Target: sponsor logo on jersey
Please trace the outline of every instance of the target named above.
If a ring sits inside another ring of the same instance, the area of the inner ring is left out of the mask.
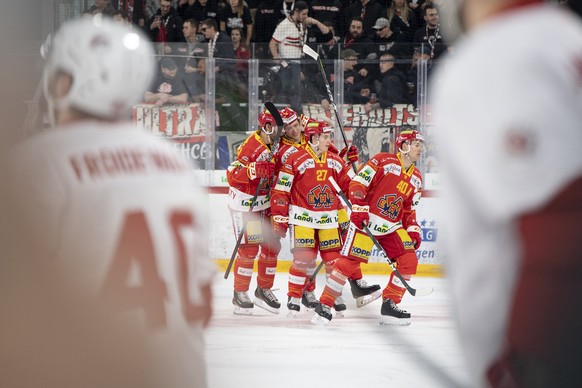
[[[304,174],[306,170],[311,168],[315,168],[315,161],[312,159],[308,159],[299,165],[297,169],[298,169],[299,173]]]
[[[313,222],[313,217],[309,216],[310,215],[306,212],[302,213],[304,214],[295,214],[294,216],[294,220],[306,222],[310,223]]]
[[[391,220],[397,220],[400,214],[403,205],[403,201],[401,197],[397,197],[391,194],[387,194],[381,197],[380,197],[376,204],[377,208],[379,208],[382,216],[386,217]]]
[[[297,247],[310,247],[315,245],[315,241],[314,239],[304,238],[298,238],[294,240],[296,241],[295,242],[294,246]]]
[[[281,190],[285,188],[289,189],[292,185],[293,179],[291,178],[293,177],[288,174],[281,174],[277,182],[276,186],[277,189]]]
[[[412,241],[402,241],[403,245],[405,249],[415,249],[414,244]]]
[[[274,215],[273,217],[273,221],[276,222],[283,223],[287,223],[288,221],[288,217],[283,216],[279,215]]]
[[[402,168],[400,165],[393,163],[387,164],[389,165],[384,166],[384,174],[393,174],[399,176],[401,175]]]
[[[365,166],[358,174],[355,178],[354,176],[354,181],[360,182],[361,183],[366,186],[368,186],[372,180],[375,174],[375,172],[371,167],[367,166]]]
[[[343,166],[342,165],[340,162],[334,159],[329,158],[328,157],[327,162],[328,167],[338,172],[340,172],[341,171]]]
[[[415,188],[417,190],[421,188],[421,181],[418,177],[414,176],[413,175],[410,179],[410,182]]]
[[[262,234],[248,234],[247,237],[247,242],[250,243],[255,243],[262,242]]]
[[[320,246],[323,248],[330,248],[339,247],[340,245],[340,240],[338,239],[333,239],[329,240],[325,240],[320,242]]]
[[[248,207],[249,209],[252,205],[254,209],[255,208],[262,206],[270,202],[270,196],[268,193],[265,197],[259,198],[253,202],[252,203],[252,198],[248,199],[245,199],[241,201],[241,206]]]
[[[353,246],[350,250],[350,254],[354,256],[362,259],[366,259],[369,257],[370,253],[370,251],[357,247]]]
[[[372,229],[377,232],[381,234],[386,234],[389,232],[390,228],[389,226],[385,224],[381,225],[374,224]]]
[[[331,208],[334,203],[335,195],[329,186],[325,185],[323,186],[319,185],[310,190],[307,196],[307,202],[315,209],[327,208]]]
[[[287,160],[290,155],[298,151],[297,150],[295,147],[290,147],[283,155],[281,159],[282,163],[286,163]]]
[[[318,221],[317,219],[317,224],[320,225],[330,224],[334,222],[334,218],[330,218],[328,214],[324,214]]]

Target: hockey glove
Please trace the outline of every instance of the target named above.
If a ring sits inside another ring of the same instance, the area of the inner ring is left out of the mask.
[[[267,161],[263,161],[261,162],[253,162],[248,165],[248,175],[251,180],[266,178],[268,179],[272,177],[275,171],[275,163]]]
[[[351,163],[355,163],[359,160],[358,151],[356,147],[352,145],[348,147],[345,147],[339,154],[339,156],[343,158],[347,153],[347,160]]]
[[[369,221],[369,205],[362,206],[354,204],[352,206],[352,212],[350,216],[350,221],[359,229],[363,229],[363,225],[368,225]]]
[[[421,230],[419,226],[415,225],[414,225],[407,228],[408,235],[409,235],[413,242],[415,249],[419,248],[421,244]]]
[[[278,237],[283,238],[285,237],[288,227],[288,217],[277,215],[276,215],[272,217],[272,226],[274,235]]]

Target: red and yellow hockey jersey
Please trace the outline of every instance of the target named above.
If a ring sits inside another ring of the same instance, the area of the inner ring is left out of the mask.
[[[300,142],[294,142],[282,136],[279,147],[275,156],[276,171],[279,171],[286,162],[289,156],[294,153],[298,150],[305,147],[306,142],[305,137],[303,133],[301,133]]]
[[[271,211],[273,216],[279,215],[289,217],[289,224],[303,226],[315,229],[330,229],[338,227],[338,211],[342,206],[336,193],[328,178],[333,177],[343,191],[347,189],[350,181],[348,173],[351,166],[334,153],[324,152],[319,158],[310,147],[304,147],[291,154],[279,172],[276,184],[271,193]]]
[[[269,146],[263,143],[258,131],[252,134],[238,147],[236,160],[227,168],[227,180],[229,184],[229,206],[232,210],[248,212],[251,206],[251,201],[260,183],[261,188],[255,201],[253,211],[262,211],[270,207],[269,186],[269,181],[258,179],[251,180],[249,176],[248,169],[249,164],[253,162],[272,160]]]
[[[414,164],[405,170],[399,154],[378,153],[365,164],[349,184],[349,198],[352,203],[360,205],[369,205],[369,229],[375,235],[384,235],[392,232],[401,227],[407,229],[411,226],[419,227],[416,220],[416,207],[421,197],[422,181],[421,174]]]

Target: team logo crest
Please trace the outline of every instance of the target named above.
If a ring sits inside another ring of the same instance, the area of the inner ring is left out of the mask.
[[[387,195],[389,194],[383,196],[378,200],[377,205],[378,208],[381,209],[381,214],[387,217],[392,220],[397,220],[399,215],[402,208],[402,198],[398,198],[394,195]]]
[[[335,196],[332,190],[327,185],[323,186],[319,185],[314,188],[308,193],[307,198],[308,203],[314,207],[314,209],[326,208],[330,208],[334,204],[334,200]]]

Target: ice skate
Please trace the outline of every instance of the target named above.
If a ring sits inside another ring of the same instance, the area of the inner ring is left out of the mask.
[[[347,307],[344,300],[341,295],[335,299],[333,308],[336,312],[336,317],[344,317],[343,313],[347,308]]]
[[[352,294],[356,301],[356,307],[360,308],[372,302],[381,297],[382,292],[379,285],[368,285],[364,279],[360,279],[356,280],[348,279],[350,284]]]
[[[290,318],[294,318],[300,310],[300,298],[293,297],[289,297],[288,300],[287,307],[289,311],[288,313],[288,317]]]
[[[254,305],[250,299],[246,291],[242,291],[240,292],[234,291],[232,302],[234,306],[234,314],[239,315],[252,315]]]
[[[318,326],[326,326],[332,319],[331,308],[328,306],[320,303],[316,306],[315,311],[315,313],[311,320],[312,323]]]
[[[319,303],[319,302],[312,291],[305,291],[302,296],[301,300],[303,305],[304,306],[309,310],[314,310]]]
[[[406,311],[401,309],[390,299],[384,299],[381,309],[381,316],[380,325],[409,325],[410,323],[411,314]]]
[[[281,305],[277,298],[273,293],[271,289],[265,289],[257,287],[255,291],[255,295],[254,304],[259,307],[271,313],[275,314],[279,314],[279,309]]]

